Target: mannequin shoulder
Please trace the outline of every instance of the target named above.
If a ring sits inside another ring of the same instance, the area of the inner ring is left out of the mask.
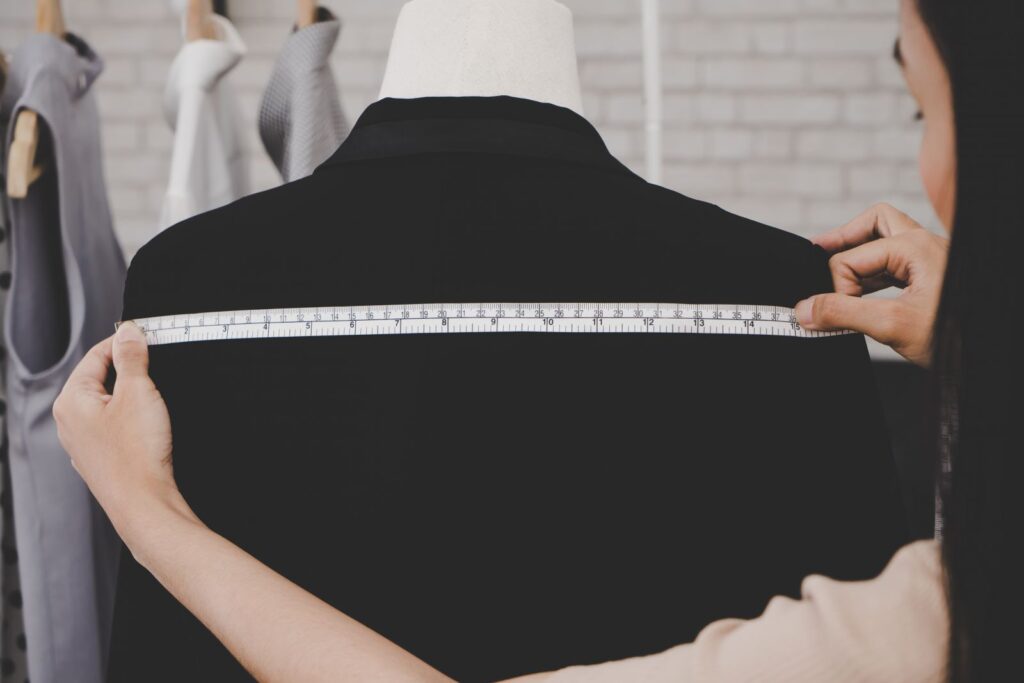
[[[224,292],[233,283],[251,282],[260,278],[261,274],[280,270],[280,260],[289,257],[281,248],[281,244],[290,244],[289,235],[294,235],[296,222],[301,221],[302,207],[307,206],[308,183],[306,179],[244,197],[222,207],[190,217],[161,231],[136,252],[129,267],[124,289],[125,318],[184,312],[200,312],[218,304],[216,292]]]

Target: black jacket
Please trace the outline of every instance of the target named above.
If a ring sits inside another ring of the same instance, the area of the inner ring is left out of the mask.
[[[172,413],[175,473],[184,495],[204,522],[295,582],[459,680],[478,681],[653,652],[690,640],[711,620],[758,615],[773,594],[797,594],[801,578],[817,571],[845,580],[872,577],[905,540],[904,515],[864,342],[859,335],[813,340],[743,336],[491,334],[214,342],[153,347],[150,370]],[[293,306],[516,301],[721,303],[786,305],[831,288],[825,253],[804,240],[642,181],[610,156],[596,131],[581,117],[557,106],[499,97],[381,101],[366,110],[346,143],[312,176],[193,218],[162,233],[136,255],[127,280],[124,317]],[[126,553],[117,594],[111,681],[233,681],[247,678],[227,652]]]

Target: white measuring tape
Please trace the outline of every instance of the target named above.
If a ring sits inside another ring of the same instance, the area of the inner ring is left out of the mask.
[[[745,335],[815,338],[831,337],[851,333],[847,331],[823,332],[806,330],[797,322],[793,309],[772,306],[595,303],[458,303],[410,305],[373,305],[249,310],[160,316],[133,320],[144,332],[150,345],[211,341],[280,338],[462,333],[681,334]]]

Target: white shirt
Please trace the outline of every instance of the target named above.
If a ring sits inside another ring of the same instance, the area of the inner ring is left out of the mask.
[[[160,230],[196,214],[222,206],[248,193],[249,183],[245,162],[236,95],[227,76],[246,54],[246,47],[234,26],[225,18],[213,14],[220,40],[200,39],[184,44],[172,64],[164,96],[164,115],[175,134],[169,185],[160,218]]]

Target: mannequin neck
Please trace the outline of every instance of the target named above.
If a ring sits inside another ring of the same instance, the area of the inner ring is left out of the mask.
[[[566,7],[553,0],[411,0],[402,8],[395,31],[380,96],[396,98],[488,96],[506,95],[559,105],[583,114],[582,100],[576,58],[572,14]]]

